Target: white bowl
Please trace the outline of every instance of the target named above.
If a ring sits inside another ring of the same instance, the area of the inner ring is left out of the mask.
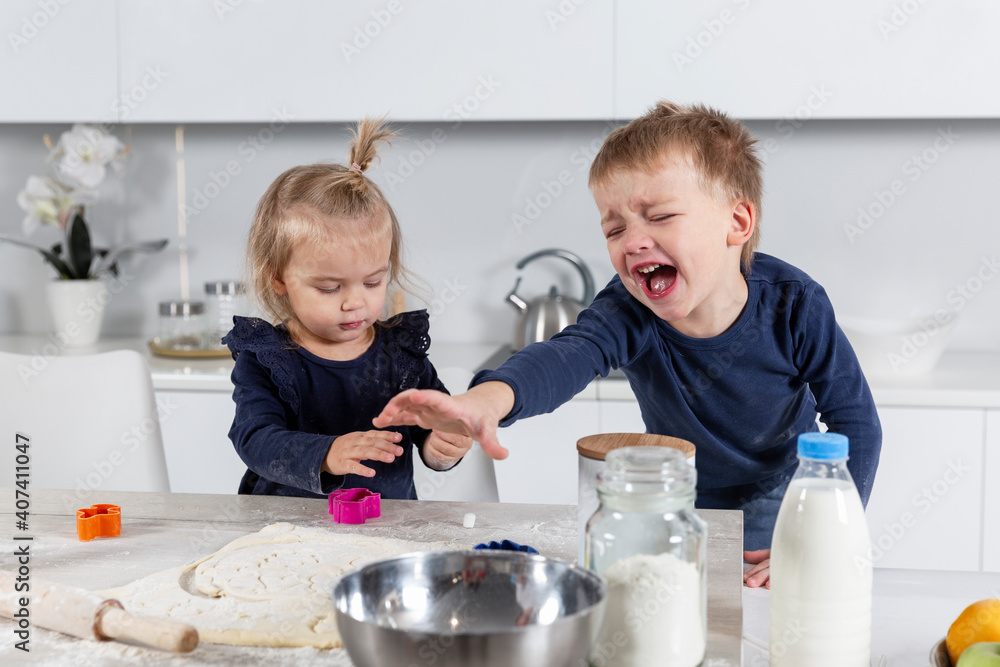
[[[838,322],[852,345],[866,375],[882,377],[907,377],[929,373],[937,363],[946,346],[957,320],[957,314],[941,310],[935,315],[913,319],[839,318]]]

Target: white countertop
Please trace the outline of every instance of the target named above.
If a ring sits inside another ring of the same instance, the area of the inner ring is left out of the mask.
[[[869,376],[869,381],[877,406],[1000,408],[1000,352],[973,352],[953,351],[945,352],[934,370],[924,375],[889,377]],[[83,354],[121,349],[134,349],[144,354],[149,364],[155,389],[162,390],[232,392],[230,377],[233,361],[229,358],[207,359],[181,359],[162,357],[151,354],[146,340],[138,338],[107,338],[88,348],[61,348],[49,337],[42,335],[2,335],[0,339],[0,350],[31,355]],[[434,342],[429,355],[440,375],[458,379],[471,378],[472,373],[501,347],[502,343],[458,343]],[[628,382],[621,377],[597,378],[577,398],[607,400],[636,400]],[[455,381],[446,380],[453,392],[462,390]]]
[[[1000,596],[1000,573],[975,573],[875,568],[873,580],[871,665],[877,665],[881,655],[886,654],[888,667],[921,667],[929,664],[928,657],[933,646],[945,636],[951,624],[968,605],[977,600]],[[748,667],[767,666],[767,646],[769,634],[769,590],[743,588],[744,647],[743,664]]]

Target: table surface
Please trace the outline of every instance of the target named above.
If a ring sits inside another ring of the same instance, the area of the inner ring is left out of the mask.
[[[14,490],[0,487],[0,568],[14,568],[14,545],[30,544],[30,577],[92,590],[108,589],[205,556],[237,538],[281,521],[337,531],[420,541],[448,541],[470,545],[505,538],[535,547],[541,554],[572,561],[577,557],[577,506],[383,500],[383,516],[359,526],[337,524],[328,516],[326,500],[296,498],[157,493],[30,490],[29,530],[15,531]],[[191,654],[177,656],[114,642],[90,642],[31,627],[30,655],[14,649],[13,622],[0,618],[0,664],[79,665],[203,665],[254,664],[351,666],[345,650],[291,649],[202,644]],[[742,659],[742,513],[738,511],[699,510],[708,525],[708,650],[705,664],[715,667],[739,667]],[[122,536],[79,543],[75,528],[75,509],[106,502],[122,506]],[[475,528],[467,529],[461,525],[466,512],[476,513]],[[31,542],[14,541],[13,537],[33,536]]]

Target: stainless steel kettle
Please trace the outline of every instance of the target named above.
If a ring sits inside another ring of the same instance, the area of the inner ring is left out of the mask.
[[[562,258],[573,264],[580,273],[584,286],[583,298],[579,301],[559,294],[554,284],[547,295],[525,302],[517,293],[522,277],[517,278],[515,285],[506,298],[521,314],[515,326],[513,349],[518,350],[531,343],[547,340],[567,326],[575,322],[579,313],[590,304],[595,294],[594,281],[589,269],[580,257],[568,251],[560,249],[546,249],[534,253],[520,260],[516,265],[516,269],[522,269],[531,262],[542,257],[550,256]]]

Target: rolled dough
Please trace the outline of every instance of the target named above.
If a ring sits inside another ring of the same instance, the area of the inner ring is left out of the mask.
[[[409,552],[463,549],[469,546],[439,542],[427,543],[335,533],[323,528],[307,528],[285,523],[268,525],[257,533],[238,538],[213,554],[187,565],[151,575],[120,588],[103,591],[105,595],[116,598],[132,613],[164,617],[189,623],[197,627],[202,642],[250,646],[307,646],[330,648],[342,646],[334,612],[332,593],[336,581],[345,573],[370,562]]]

